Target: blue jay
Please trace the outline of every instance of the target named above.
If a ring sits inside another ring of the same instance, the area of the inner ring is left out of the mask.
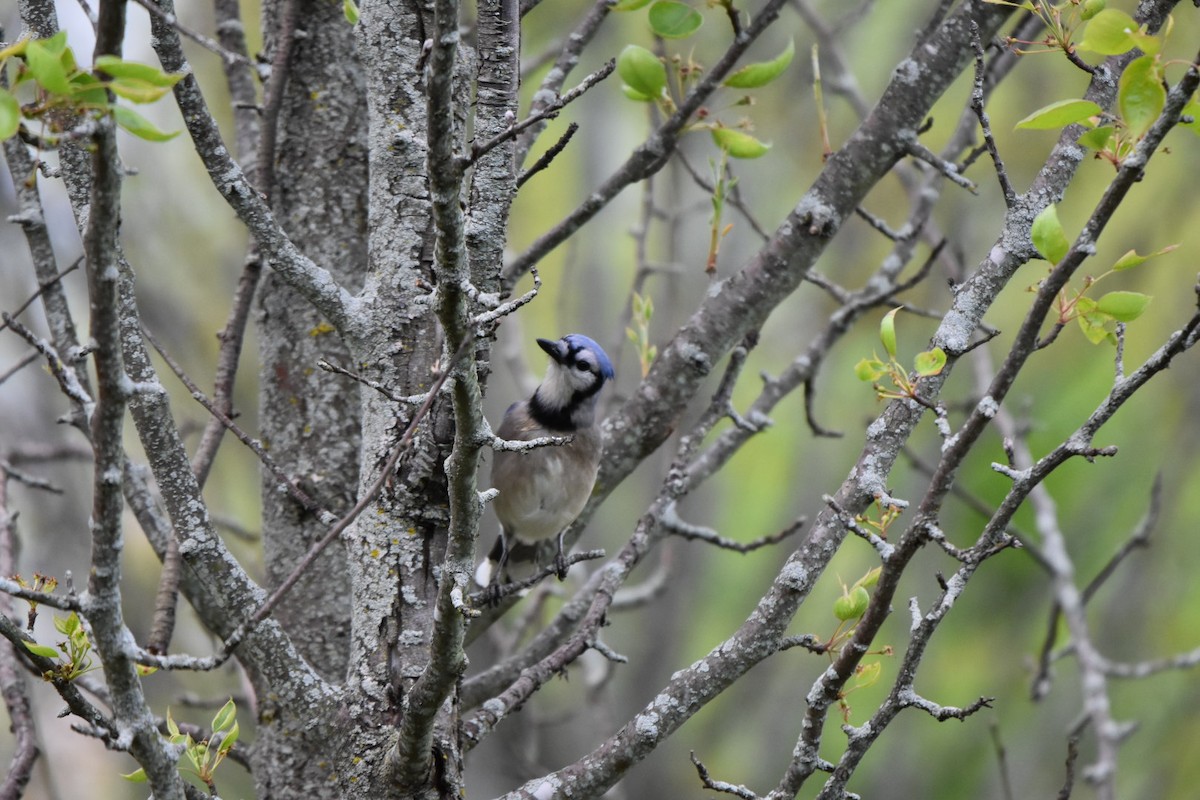
[[[601,435],[594,415],[599,392],[614,376],[613,364],[598,343],[581,334],[569,334],[558,341],[537,338],[537,343],[551,358],[545,377],[532,396],[509,407],[496,434],[506,440],[527,441],[546,436],[569,436],[573,439],[563,446],[547,446],[524,452],[496,451],[492,468],[492,484],[499,491],[493,505],[501,525],[501,532],[487,559],[476,569],[476,581],[485,588],[508,579],[506,567],[512,562],[535,561],[538,542],[557,536],[559,576],[564,577],[563,531],[578,516],[592,492],[602,453]]]

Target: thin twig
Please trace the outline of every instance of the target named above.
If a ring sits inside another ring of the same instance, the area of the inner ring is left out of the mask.
[[[974,81],[970,105],[979,120],[987,151],[991,157],[1007,208],[1012,209],[1016,202],[1016,193],[1012,185],[992,134],[989,117],[985,110],[984,91],[984,79],[986,71],[984,60],[984,52],[980,37],[977,23],[971,21],[972,43],[976,52]]]
[[[1002,793],[1004,800],[1015,800],[1009,774],[1007,754],[1005,746],[1001,736],[999,725],[993,718],[990,725],[990,731],[998,768]]]
[[[671,533],[683,539],[703,541],[719,548],[745,554],[769,545],[777,544],[800,530],[807,520],[802,517],[794,521],[778,533],[758,538],[748,542],[742,542],[721,536],[713,529],[688,523],[678,515],[676,503],[671,503],[664,510],[659,522]]]
[[[495,147],[516,136],[524,130],[545,120],[555,118],[565,106],[577,99],[594,86],[609,76],[615,69],[615,59],[611,59],[600,68],[586,76],[583,81],[565,94],[558,97],[524,119],[482,144],[473,145],[470,156],[459,159],[463,168],[469,166]]]
[[[698,775],[704,787],[709,790],[727,794],[731,794],[744,800],[759,800],[759,796],[745,786],[732,784],[726,782],[713,780],[704,764],[699,760],[694,751],[690,752],[690,757],[697,770]]]
[[[39,754],[36,723],[30,702],[26,679],[13,644],[8,646],[0,645],[0,692],[7,710],[13,735],[13,746],[7,774],[0,784],[0,799],[8,800],[22,797]],[[8,494],[9,469],[6,463],[0,461],[0,576],[14,575],[17,570],[16,555],[18,548],[15,525],[16,514],[9,511]],[[0,593],[0,615],[14,617],[13,603],[9,596]]]
[[[385,385],[361,375],[353,371],[322,358],[317,363],[320,368],[331,373],[345,376],[377,392],[387,399],[397,403],[409,405],[418,405],[424,402],[427,393],[404,396],[398,395]]]
[[[175,14],[166,12],[159,7],[153,0],[134,0],[151,14],[155,16],[187,38],[195,42],[205,49],[219,56],[228,64],[239,64],[247,66],[253,66],[252,62],[244,55],[231,51],[216,41],[184,25]]]
[[[307,511],[326,524],[332,524],[337,518],[303,490],[295,479],[284,472],[260,441],[249,436],[231,419],[217,408],[183,370],[179,364],[166,350],[149,329],[143,327],[143,334],[172,371],[191,393],[193,398],[200,404],[241,442],[252,451],[291,497]]]
[[[467,336],[430,388],[426,401],[417,410],[405,431],[393,448],[375,481],[352,508],[332,526],[322,539],[314,544],[293,570],[264,602],[226,641],[224,650],[226,657],[234,651],[246,634],[267,617],[315,560],[375,499],[389,480],[400,457],[410,448],[418,426],[431,409],[443,385],[453,372],[456,364],[473,347],[474,337]]]
[[[539,583],[546,578],[560,572],[558,564],[547,564],[533,574],[523,579],[493,586],[473,593],[467,597],[469,605],[477,607],[487,604],[494,604],[507,597],[519,594]],[[607,554],[602,548],[568,554],[563,559],[566,570],[577,563],[604,558]]]
[[[978,194],[978,188],[975,183],[960,173],[958,165],[944,159],[931,151],[914,138],[905,142],[904,146],[909,155],[932,166],[952,182],[974,194]]]
[[[40,283],[38,289],[18,307],[9,313],[10,317],[17,318],[47,290],[58,283],[69,274],[80,267],[84,258],[80,256],[68,267],[58,273],[48,281]],[[6,320],[0,323],[0,331],[2,331],[9,325]]]
[[[1064,781],[1057,796],[1057,800],[1069,800],[1073,791],[1076,766],[1079,754],[1079,734],[1074,734],[1069,738],[1067,755],[1065,760]]]
[[[611,0],[595,0],[575,27],[562,40],[561,48],[553,59],[553,63],[532,96],[529,112],[536,113],[560,94],[565,81],[578,64],[583,51],[593,39],[608,16],[613,5]],[[525,130],[518,138],[514,154],[516,163],[523,164],[544,126],[536,125]],[[522,15],[524,15],[526,3],[522,2]]]
[[[565,148],[580,127],[577,122],[571,122],[564,133],[560,137],[530,168],[526,170],[517,178],[515,186],[518,189],[531,178],[539,172],[547,168],[550,164]]]
[[[77,404],[84,417],[90,417],[94,406],[92,399],[79,381],[74,371],[68,368],[53,346],[47,341],[37,336],[25,326],[6,313],[2,313],[0,317],[6,325],[32,346],[46,359],[49,370],[58,382],[61,389],[66,396]]]
[[[490,325],[505,316],[510,315],[536,298],[541,288],[542,283],[536,267],[531,266],[530,272],[533,280],[533,287],[524,294],[519,297],[504,303],[494,309],[480,314],[470,321],[474,328],[481,328]]]
[[[4,372],[0,372],[0,384],[2,384],[26,367],[38,360],[41,355],[38,351],[32,351],[26,355],[15,364]]]
[[[1082,601],[1086,604],[1126,558],[1136,549],[1148,546],[1150,534],[1157,522],[1161,508],[1162,472],[1155,476],[1151,489],[1149,505],[1146,512],[1131,534],[1081,592]],[[1054,645],[1058,639],[1059,627],[1062,611],[1061,605],[1055,599],[1049,612],[1046,631],[1038,659],[1038,669],[1031,683],[1031,696],[1036,701],[1045,697],[1050,689]]]

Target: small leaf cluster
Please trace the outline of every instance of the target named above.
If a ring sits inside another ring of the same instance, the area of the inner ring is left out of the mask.
[[[989,3],[1023,9],[1036,16],[1042,21],[1046,34],[1041,40],[1035,41],[1020,40],[1013,37],[1008,38],[1009,44],[1020,44],[1034,49],[1016,50],[1021,54],[1060,50],[1072,56],[1078,46],[1072,41],[1079,26],[1105,13],[1106,0],[1068,0],[1058,3],[1051,3],[1044,0],[1014,2],[1010,0],[984,0]]]
[[[240,735],[240,729],[236,717],[236,705],[231,698],[216,714],[211,722],[211,738],[197,742],[188,734],[182,733],[168,710],[166,722],[171,744],[181,747],[186,764],[181,760],[180,771],[194,776],[204,783],[211,793],[215,793],[215,771],[232,750]],[[145,771],[140,768],[134,772],[121,776],[134,783],[146,782],[147,778]]]
[[[719,161],[709,160],[713,189],[711,201],[713,211],[710,221],[710,236],[708,256],[706,262],[706,274],[715,275],[721,240],[733,229],[732,223],[721,225],[726,199],[737,183],[737,178],[730,175],[727,169],[728,152],[723,149]]]
[[[27,641],[23,644],[33,654],[50,659],[61,659],[52,670],[42,674],[46,680],[60,679],[70,681],[94,669],[91,653],[92,646],[82,622],[74,611],[65,616],[57,615],[54,620],[54,628],[67,638],[55,647]]]
[[[1089,290],[1100,281],[1118,272],[1122,272],[1139,266],[1152,258],[1175,250],[1178,245],[1171,245],[1144,256],[1131,249],[1115,261],[1109,270],[1097,277],[1086,275],[1080,288],[1064,287],[1055,301],[1059,324],[1064,325],[1076,319],[1085,335],[1094,345],[1104,341],[1116,344],[1115,328],[1117,323],[1131,322],[1143,314],[1152,299],[1149,295],[1131,291],[1111,291],[1097,298],[1088,297]],[[1050,205],[1035,217],[1031,232],[1032,241],[1044,259],[1055,266],[1068,254],[1070,245],[1054,205]]]
[[[842,594],[835,600],[833,610],[839,624],[825,645],[825,650],[831,657],[840,651],[853,636],[859,622],[869,607],[870,601],[869,589],[877,585],[881,572],[881,567],[875,567],[849,586],[841,582]],[[856,666],[853,683],[839,692],[838,700],[844,719],[848,724],[851,710],[845,698],[854,691],[867,688],[877,682],[882,672],[882,661],[876,659],[862,662]],[[890,656],[893,652],[889,645],[877,651],[871,651],[870,655]]]
[[[672,113],[690,84],[702,75],[704,68],[689,55],[686,59],[677,55],[663,59],[644,47],[631,44],[624,48],[617,60],[617,70],[624,83],[622,92],[633,101],[658,104],[666,113]],[[685,38],[695,33],[703,25],[703,16],[688,4],[672,0],[621,0],[612,7],[616,11],[633,11],[649,5],[647,17],[651,30],[658,38],[669,40]],[[733,158],[755,159],[767,153],[771,146],[749,133],[753,123],[743,118],[731,127],[716,119],[710,119],[711,111],[702,108],[697,114],[699,118],[688,130],[708,129],[716,146]],[[784,73],[794,57],[794,43],[790,41],[785,49],[773,59],[747,65],[728,76],[722,83],[725,88],[745,90],[764,87]],[[750,106],[754,99],[744,94],[734,102],[734,106]]]
[[[139,104],[152,103],[165,95],[184,76],[168,74],[156,67],[129,61],[113,56],[99,56],[91,71],[79,67],[73,52],[67,44],[67,32],[61,31],[52,37],[44,39],[25,38],[0,50],[0,70],[12,70],[11,89],[0,87],[0,141],[16,135],[25,121],[36,121],[42,124],[43,144],[52,146],[65,131],[64,125],[72,125],[76,115],[110,115],[118,125],[134,135],[150,141],[164,141],[178,134],[164,132],[135,111],[114,101],[114,96]]]
[[[875,517],[868,516],[864,513],[856,516],[856,522],[870,529],[881,538],[886,539],[888,531],[892,524],[901,516],[903,509],[902,505],[894,501],[890,501],[883,497],[877,495],[873,505]]]
[[[32,582],[26,581],[20,574],[14,575],[13,579],[21,588],[38,592],[53,593],[57,586],[58,582],[56,578],[35,572]],[[30,608],[28,616],[28,629],[32,630],[37,616],[39,603],[33,600],[27,600]]]
[[[650,367],[657,355],[657,347],[650,342],[649,326],[653,315],[654,309],[652,298],[648,296],[644,297],[635,291],[632,298],[632,305],[631,326],[626,328],[626,334],[637,349],[641,370],[643,378],[648,372]]]
[[[878,399],[919,399],[916,393],[915,381],[897,360],[897,342],[895,326],[895,316],[902,309],[896,308],[884,315],[880,325],[880,338],[889,359],[883,362],[875,353],[871,358],[861,359],[854,367],[856,377],[865,382],[872,382]],[[918,378],[939,375],[946,363],[946,354],[939,346],[918,354],[914,360],[914,372]],[[877,382],[887,375],[895,389],[886,388]]]
[[[1145,25],[1139,26],[1125,11],[1106,9],[1095,14],[1086,25],[1083,40],[1074,48],[1104,56],[1119,55],[1138,47],[1144,54],[1128,64],[1119,81],[1116,113],[1106,113],[1095,102],[1079,99],[1057,101],[1032,112],[1017,124],[1017,129],[1055,129],[1078,123],[1087,128],[1077,141],[1117,168],[1131,154],[1161,113],[1166,101],[1165,66],[1160,53],[1172,27],[1169,20],[1162,35],[1149,34]],[[1193,98],[1182,113],[1190,119],[1184,125],[1200,136],[1200,102]]]

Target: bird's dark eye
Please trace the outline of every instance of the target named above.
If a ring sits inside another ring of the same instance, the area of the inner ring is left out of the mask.
[[[576,368],[582,371],[590,371],[589,365],[585,362],[581,361],[577,361],[575,364]]]

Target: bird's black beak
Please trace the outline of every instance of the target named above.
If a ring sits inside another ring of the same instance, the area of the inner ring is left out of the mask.
[[[561,363],[567,353],[567,349],[561,341],[538,338],[536,343],[557,363]]]

